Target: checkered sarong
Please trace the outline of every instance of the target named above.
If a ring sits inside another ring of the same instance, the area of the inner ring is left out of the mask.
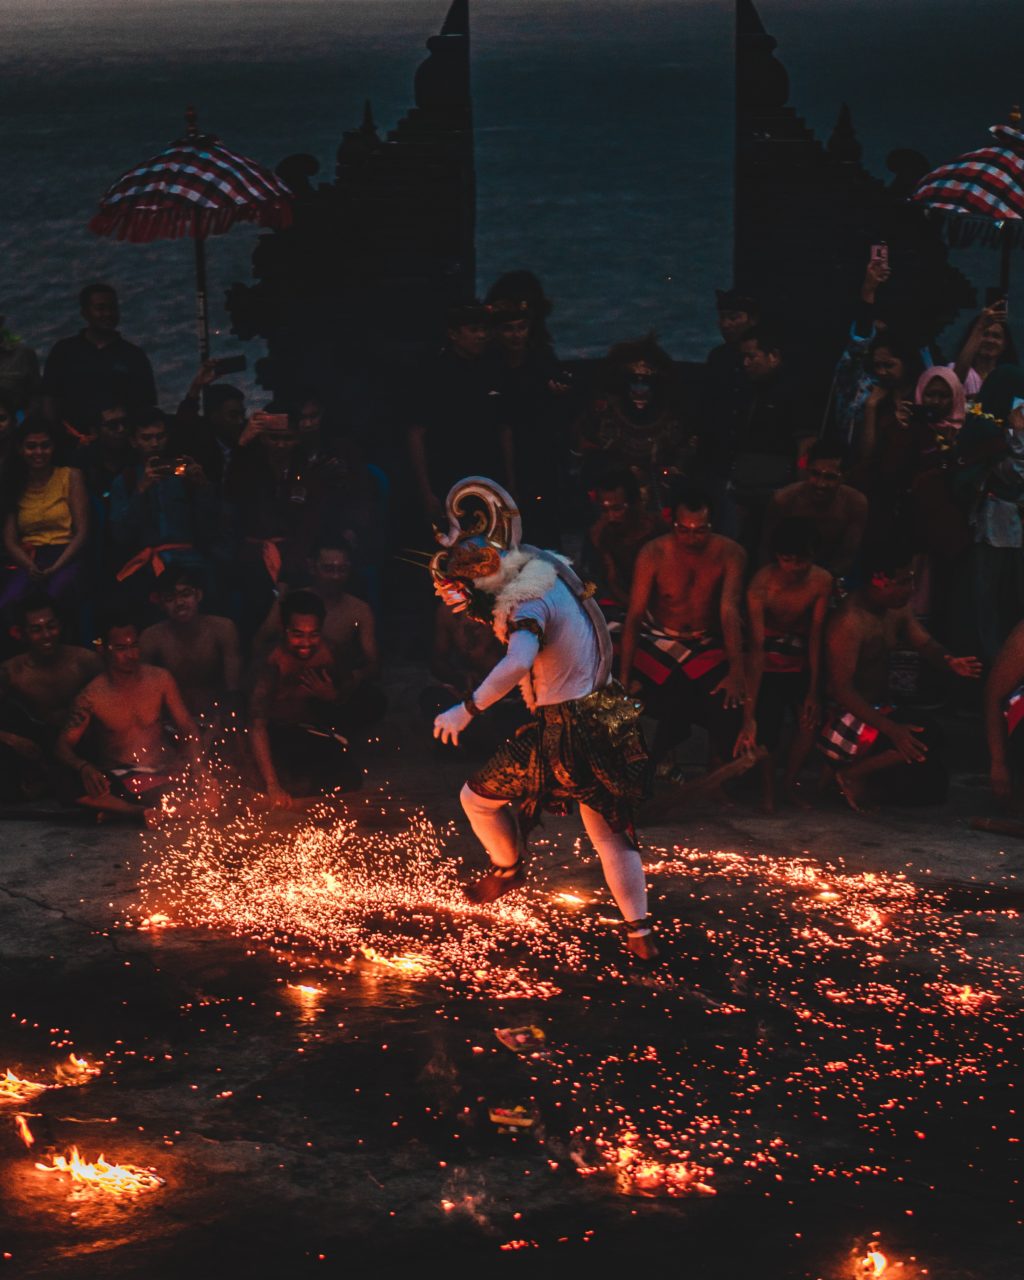
[[[881,732],[850,712],[840,714],[836,713],[827,719],[819,737],[818,746],[824,755],[835,762],[847,764],[865,755],[876,744]],[[874,708],[888,715],[893,708],[881,706]]]
[[[1003,712],[1006,722],[1007,735],[1012,736],[1024,717],[1024,684],[1016,688],[1004,702]]]
[[[802,673],[808,669],[807,637],[803,634],[787,632],[766,631],[764,645],[764,673]]]
[[[726,653],[720,641],[709,633],[701,633],[685,638],[654,626],[648,623],[638,635],[633,664],[634,673],[647,682],[661,688],[676,672],[681,672],[692,680],[698,680],[726,662]],[[616,655],[621,651],[622,618],[609,617],[609,611],[605,612]]]

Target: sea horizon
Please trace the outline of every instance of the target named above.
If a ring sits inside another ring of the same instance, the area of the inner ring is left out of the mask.
[[[151,352],[165,404],[172,405],[195,367],[191,252],[187,244],[124,245],[94,237],[86,227],[101,194],[119,174],[179,136],[187,103],[230,146],[272,167],[290,152],[310,152],[320,161],[319,181],[333,181],[333,157],[343,130],[357,126],[367,97],[383,133],[413,105],[412,77],[449,6],[444,0],[74,0],[0,0],[7,38],[0,59],[0,106],[7,124],[8,192],[0,211],[0,243],[7,267],[0,305],[11,327],[44,354],[55,339],[78,328],[76,294],[86,280],[109,278],[122,294],[123,332]],[[698,360],[716,339],[713,289],[730,283],[733,102],[733,0],[601,0],[585,5],[554,0],[471,2],[478,209],[478,292],[506,268],[527,267],[539,274],[555,304],[551,325],[563,357],[598,356],[614,341],[654,329],[673,357]],[[765,0],[758,8],[792,80],[790,101],[824,142],[843,100],[849,103],[869,170],[883,179],[885,154],[896,146],[916,147],[935,163],[985,142],[987,126],[1004,119],[1014,98],[1013,50],[1024,31],[1024,13],[984,0],[970,11],[977,48],[946,35],[965,15],[948,0],[929,5],[926,28],[919,3],[838,0],[826,7],[808,0]],[[262,343],[242,344],[228,333],[222,293],[233,280],[248,281],[255,231],[238,227],[208,248],[215,352],[261,354]],[[953,260],[981,283],[995,279],[995,257],[978,250]],[[998,17],[999,41],[981,38]]]

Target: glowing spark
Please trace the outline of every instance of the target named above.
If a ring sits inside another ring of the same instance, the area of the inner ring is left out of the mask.
[[[380,968],[409,979],[431,979],[472,998],[548,998],[561,988],[535,974],[538,963],[557,961],[557,968],[584,969],[586,949],[579,936],[564,937],[554,908],[545,916],[543,900],[500,901],[483,911],[466,903],[457,862],[445,854],[437,831],[422,813],[405,815],[397,831],[381,830],[376,823],[361,825],[339,804],[327,803],[286,835],[269,823],[265,814],[245,813],[224,824],[201,814],[192,826],[175,830],[173,842],[164,830],[146,834],[160,852],[146,867],[140,914],[152,919],[151,908],[158,903],[184,925],[209,927],[280,946],[312,946],[321,953],[358,954]],[[506,957],[514,948],[517,959],[513,968]]]
[[[712,1173],[712,1169],[691,1164],[684,1160],[664,1162],[641,1152],[639,1135],[634,1131],[628,1129],[620,1133],[615,1146],[606,1141],[598,1141],[598,1150],[605,1158],[605,1162],[597,1166],[581,1166],[579,1171],[585,1175],[607,1172],[615,1174],[616,1188],[623,1195],[666,1195],[674,1197],[693,1194],[716,1195],[716,1191],[706,1180]]]

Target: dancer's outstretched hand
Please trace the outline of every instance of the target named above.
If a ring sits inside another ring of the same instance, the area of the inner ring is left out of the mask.
[[[463,704],[459,703],[437,716],[434,722],[433,737],[446,744],[458,745],[459,736],[466,727],[472,718],[471,714]]]

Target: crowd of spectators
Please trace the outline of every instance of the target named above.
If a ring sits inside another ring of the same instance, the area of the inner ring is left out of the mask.
[[[51,796],[103,814],[155,820],[167,780],[220,752],[267,805],[286,808],[363,782],[362,743],[386,713],[389,654],[421,663],[423,722],[470,691],[502,653],[490,631],[430,603],[429,582],[394,572],[404,544],[428,549],[451,483],[468,474],[492,476],[517,497],[528,542],[562,550],[594,584],[616,644],[617,676],[650,716],[653,768],[673,775],[678,747],[698,725],[707,733],[709,769],[741,757],[759,761],[761,803],[808,803],[812,782],[858,809],[879,803],[940,803],[948,786],[942,714],[983,715],[992,788],[1002,802],[1014,799],[1015,733],[1024,711],[1024,370],[1018,366],[1004,300],[988,305],[944,358],[886,307],[887,261],[873,256],[850,310],[849,336],[831,369],[807,368],[798,340],[773,326],[770,303],[733,288],[716,296],[721,340],[702,365],[678,365],[650,333],[616,342],[601,363],[559,361],[547,323],[553,306],[531,272],[508,272],[484,298],[451,309],[443,348],[394,387],[380,388],[380,411],[348,416],[326,388],[308,388],[290,402],[251,407],[215,359],[201,367],[173,410],[161,406],[147,354],[121,335],[117,293],[101,282],[81,290],[82,330],[57,342],[40,365],[29,346],[0,331],[0,497],[4,529],[0,589],[7,652],[0,668],[0,746],[4,802]],[[469,733],[462,750],[484,750],[523,721],[526,712],[510,699]]]

